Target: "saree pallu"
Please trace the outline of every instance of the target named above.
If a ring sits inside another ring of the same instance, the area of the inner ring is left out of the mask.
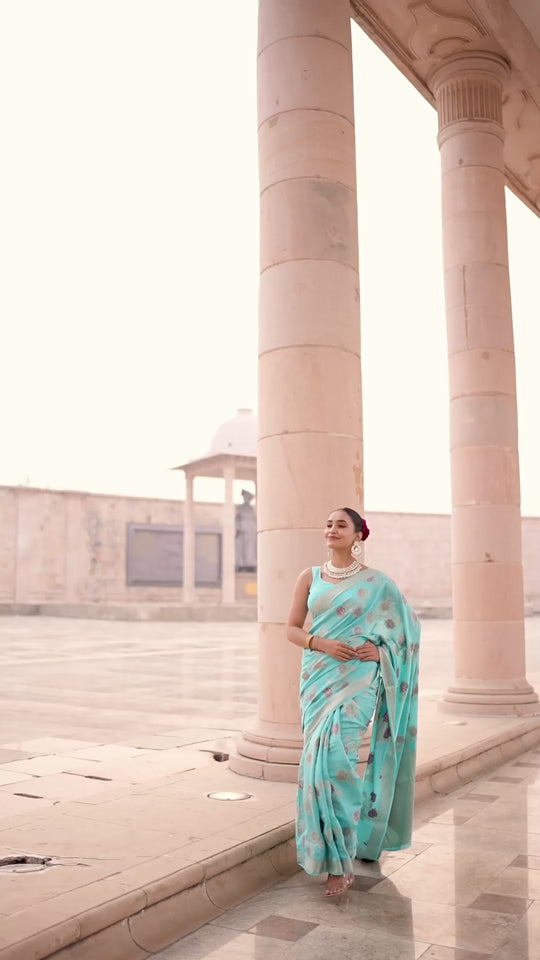
[[[417,732],[419,621],[394,583],[381,572],[368,568],[338,585],[321,580],[320,568],[315,566],[307,605],[312,615],[312,633],[324,638],[338,639],[356,648],[368,639],[379,647],[380,661],[339,661],[325,654],[305,649],[303,653],[300,686],[300,700],[304,746],[299,771],[296,826],[298,864],[310,875],[352,873],[354,857],[376,860],[382,850],[401,850],[411,843]],[[373,723],[367,764],[363,777],[357,770],[359,749],[371,719]]]

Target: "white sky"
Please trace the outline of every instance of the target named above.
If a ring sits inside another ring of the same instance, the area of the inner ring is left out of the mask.
[[[152,496],[181,496],[181,478],[167,468],[206,452],[215,428],[240,407],[255,407],[258,267],[258,184],[256,127],[256,3],[252,0],[209,0],[198,4],[169,0],[0,0],[0,236],[2,333],[0,482]],[[357,141],[365,431],[366,509],[446,512],[449,508],[447,370],[440,234],[439,162],[434,111],[353,23]],[[523,513],[540,515],[540,459],[537,453],[540,220],[507,193],[518,385]]]

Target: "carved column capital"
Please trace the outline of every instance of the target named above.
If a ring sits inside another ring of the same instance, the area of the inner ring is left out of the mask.
[[[463,129],[462,125],[489,126],[491,132],[504,139],[504,131],[502,115],[502,97],[504,84],[509,72],[509,67],[506,61],[495,54],[482,52],[473,54],[468,53],[456,56],[444,62],[435,69],[429,79],[430,86],[435,96],[439,122],[439,146],[447,138]]]

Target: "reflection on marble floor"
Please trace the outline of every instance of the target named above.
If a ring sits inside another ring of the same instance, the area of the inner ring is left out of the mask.
[[[446,796],[432,799],[417,807],[412,849],[383,855],[379,864],[357,863],[355,887],[344,896],[327,902],[322,898],[324,882],[299,873],[228,912],[158,955],[159,960],[284,960],[364,960],[540,960],[540,750],[534,750]]]
[[[94,743],[133,744],[133,738],[154,737],[187,726],[207,726],[240,729],[246,717],[256,713],[257,692],[257,623],[246,623],[109,621],[0,616],[0,668],[10,681],[1,691],[5,707],[0,716],[0,744],[46,737],[77,739]],[[452,674],[452,620],[424,620],[422,626],[420,665],[422,679],[421,696],[434,698],[437,692],[445,689]],[[528,679],[540,686],[540,616],[526,619]]]

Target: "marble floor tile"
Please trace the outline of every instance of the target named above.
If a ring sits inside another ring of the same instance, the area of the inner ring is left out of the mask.
[[[473,952],[468,950],[464,950],[459,948],[452,948],[435,945],[428,948],[421,956],[421,960],[487,960],[488,956],[493,956],[483,953]]]
[[[201,835],[195,831],[196,823],[184,806],[180,806],[173,797],[166,797],[147,795],[130,795],[94,804],[72,804],[63,806],[63,812],[69,815],[84,817],[85,820],[121,825],[142,830],[158,830],[158,832],[197,837]]]
[[[467,825],[443,824],[433,821],[428,821],[413,831],[413,840],[419,842],[425,843],[429,845],[439,843],[453,844]]]
[[[496,799],[507,796],[518,796],[527,795],[540,792],[536,784],[521,780],[517,783],[513,781],[509,783],[487,779],[487,775],[482,779],[477,781],[473,784],[468,785],[471,792],[492,796]]]
[[[468,906],[474,901],[513,859],[513,852],[502,849],[484,850],[480,856],[477,851],[448,844],[435,844],[424,853],[403,867],[390,878],[373,887],[370,893],[383,897],[392,893],[392,887],[402,896],[421,901]]]
[[[525,779],[534,771],[520,770],[517,768],[517,764],[533,762],[535,758],[530,756],[530,751],[525,754],[522,754],[500,766],[493,773],[497,775],[504,776],[520,777],[520,779]]]
[[[158,736],[146,736],[142,735],[132,737],[131,740],[134,745],[143,747],[148,746],[149,749],[157,749],[154,744],[168,741],[168,747],[175,746],[183,746],[197,744],[220,738],[227,738],[234,737],[240,732],[238,728],[232,728],[195,727],[187,725],[181,729],[173,731],[165,731]]]
[[[319,925],[307,936],[294,945],[289,954],[290,960],[419,960],[425,953],[428,944],[412,940],[408,941],[388,934],[382,929],[376,933],[363,931],[360,935],[356,932],[344,931],[338,928],[330,928]]]
[[[93,864],[64,861],[60,864],[43,871],[22,874],[1,874],[0,879],[0,902],[3,910],[10,915],[61,895],[73,891],[110,876],[116,872],[136,865],[137,861],[134,857],[131,864],[127,861],[98,861]],[[1,856],[12,856],[25,851],[6,850]]]
[[[285,947],[289,959],[293,956],[290,946],[283,941],[224,929],[208,926],[178,942],[159,954],[160,960],[283,960]]]
[[[526,899],[504,895],[488,893],[483,893],[470,904],[471,910],[477,910],[494,912],[507,914],[520,917],[527,911],[531,901]]]
[[[540,856],[534,856],[518,855],[515,859],[509,866],[523,868],[529,870],[540,870]]]
[[[462,816],[452,811],[447,811],[447,812],[440,814],[433,818],[430,822],[449,824],[453,824],[457,826],[460,826],[468,822],[474,818],[471,816]]]
[[[374,876],[368,876],[356,875],[351,889],[358,891],[368,891],[378,884],[382,882],[382,878]]]
[[[70,750],[67,754],[70,758],[91,761],[102,762],[119,761],[151,754],[152,751],[136,746],[131,746],[112,744],[106,744],[80,749]]]
[[[1,746],[0,751],[0,764],[8,764],[14,761],[23,760],[28,758],[33,755],[29,752],[13,749],[7,749]]]
[[[415,815],[418,819],[418,823],[433,820],[450,823],[454,822],[454,818],[461,818],[468,819],[479,815],[482,811],[483,807],[479,805],[480,801],[476,799],[470,799],[468,795],[457,797],[453,795],[426,801],[417,807]],[[492,802],[498,798],[489,796],[482,803]]]
[[[39,810],[53,807],[53,800],[37,798],[20,795],[20,793],[29,793],[31,792],[23,789],[26,784],[20,784],[21,790],[14,793],[1,793],[0,800],[0,830],[1,832],[4,819],[23,814],[32,816]]]
[[[476,802],[489,803],[493,802],[498,798],[492,795],[472,792],[465,795],[467,800]]]
[[[20,783],[26,780],[27,781],[32,780],[32,777],[22,772],[14,771],[4,767],[0,767],[0,786],[9,785],[15,783]]]
[[[501,799],[494,804],[490,804],[480,817],[475,818],[474,824],[485,829],[496,829],[510,837],[526,833],[540,833],[540,798],[534,797],[518,801],[510,798]],[[472,823],[468,826],[473,827]]]
[[[4,764],[0,767],[0,771],[10,771],[36,777],[43,777],[49,775],[61,773],[81,772],[84,773],[88,767],[88,763],[84,761],[70,758],[67,754],[54,754],[13,761],[8,764]],[[99,774],[98,764],[96,764],[95,774]]]
[[[493,956],[493,960],[540,960],[540,902],[533,903],[513,929],[504,943]]]
[[[523,825],[515,831],[507,834],[496,826],[492,826],[484,828],[479,827],[475,830],[469,828],[469,823],[460,828],[464,831],[461,839],[464,844],[477,848],[491,844],[503,849],[513,850],[517,854],[540,856],[540,833],[525,833]]]
[[[258,936],[269,937],[280,940],[296,942],[315,928],[317,924],[311,923],[277,915],[272,915],[256,923],[248,932]]]
[[[34,777],[22,784],[12,784],[6,787],[0,787],[0,794],[4,791],[11,793],[19,792],[28,793],[40,798],[55,801],[66,801],[94,794],[98,791],[101,783],[105,788],[110,786],[109,782],[96,779],[92,776],[84,776],[76,773],[70,774],[59,773],[41,777]]]
[[[503,776],[495,776],[490,778],[489,782],[494,783],[504,783],[508,784],[521,782],[523,778],[519,777]]]
[[[487,893],[494,894],[499,894],[505,896],[536,900],[540,900],[540,870],[526,869],[511,866],[503,871],[485,888]],[[535,859],[540,861],[540,857]]]
[[[431,844],[441,843],[446,844],[455,844],[457,849],[466,847],[480,850],[484,848],[512,850],[515,855],[522,854],[540,856],[540,834],[524,832],[522,823],[513,831],[506,831],[496,824],[492,824],[488,827],[483,826],[483,821],[474,820],[460,826],[435,823],[431,822],[424,824],[412,834],[415,841]]]
[[[94,747],[98,745],[94,742],[54,737],[45,737],[20,742],[6,743],[1,745],[3,749],[22,751],[35,756],[42,755],[47,755]]]
[[[492,952],[504,943],[518,919],[515,915],[484,911],[426,901],[413,901],[400,895],[396,889],[389,889],[384,897],[371,892],[359,893],[353,890],[343,897],[333,901],[324,899],[322,886],[297,887],[292,898],[286,883],[266,892],[219,917],[219,924],[245,932],[271,913],[299,919],[352,933],[361,938],[364,930],[376,936],[382,929],[387,934],[410,941],[419,941],[429,944],[437,943],[444,946],[456,947],[486,953]]]
[[[50,814],[43,818],[12,829],[1,830],[0,820],[0,843],[40,856],[51,856],[92,861],[99,859],[125,859],[127,851],[130,856],[151,858],[179,847],[179,834],[173,835],[142,829],[136,825],[127,825],[90,820],[83,817]]]

